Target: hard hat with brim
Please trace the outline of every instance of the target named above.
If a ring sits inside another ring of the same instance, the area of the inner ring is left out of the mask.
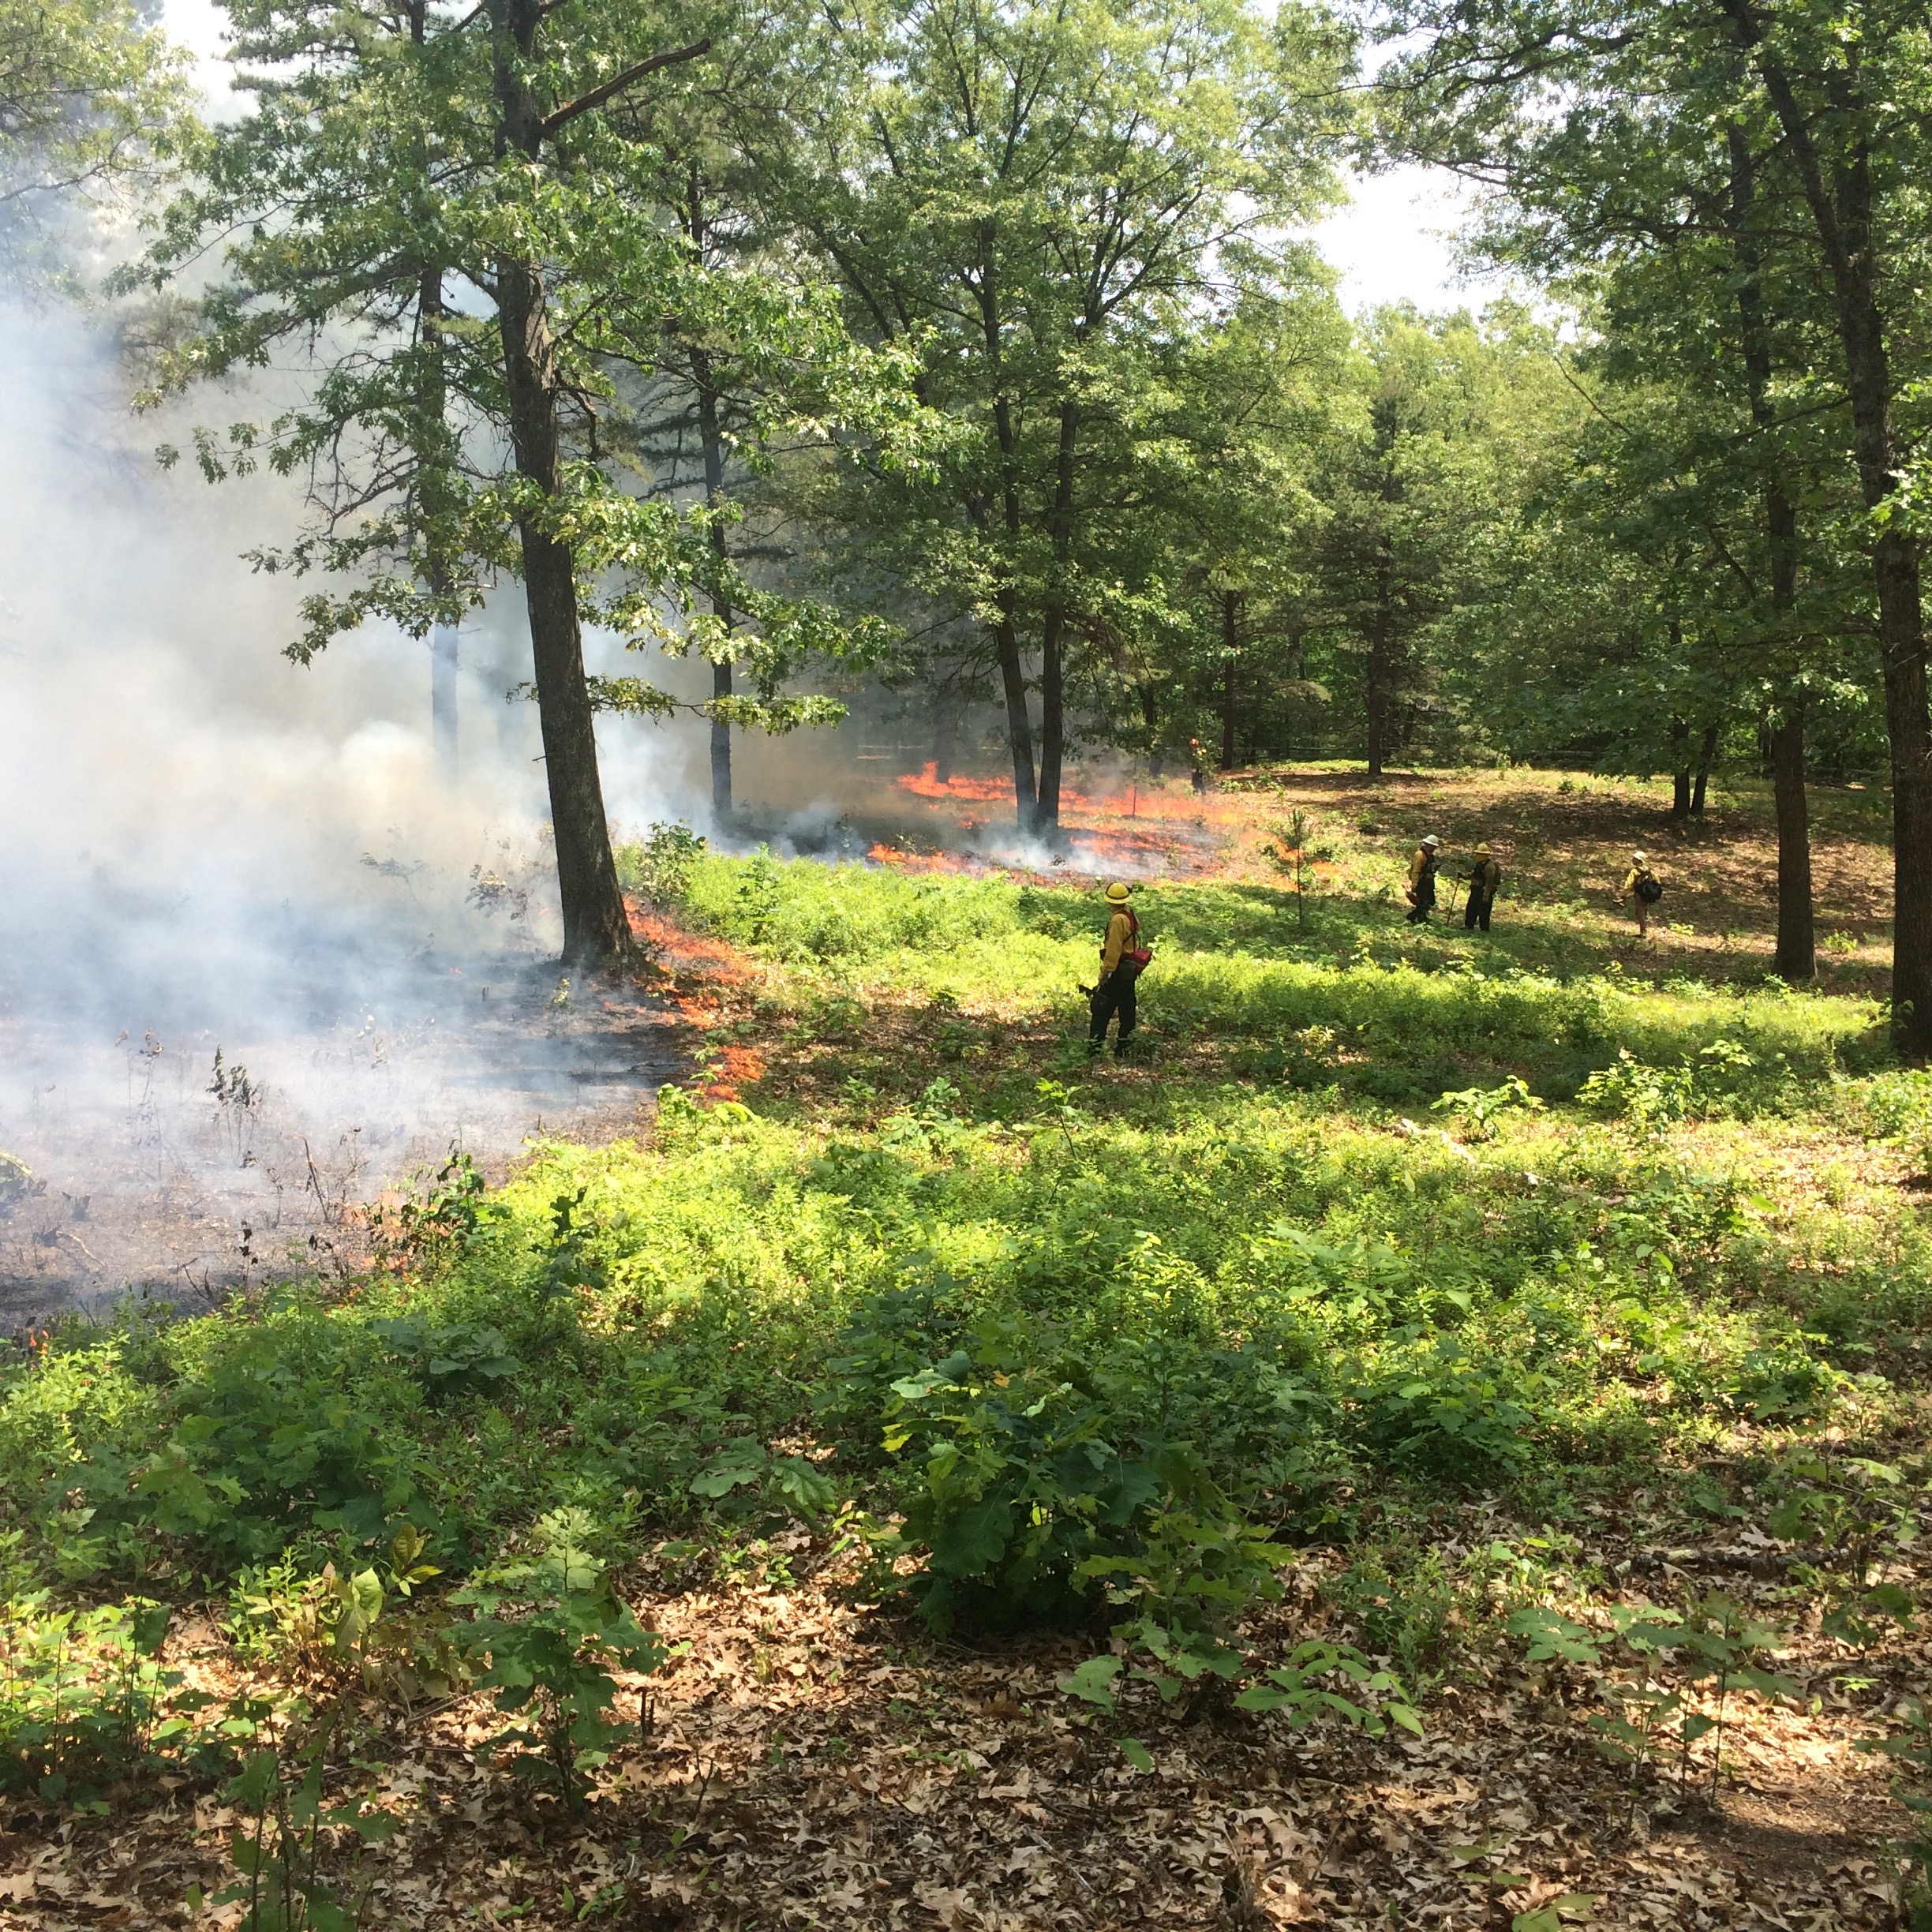
[[[1646,863],[1646,856],[1641,850],[1633,852],[1633,862],[1638,864]]]
[[[1482,843],[1478,844],[1475,849],[1475,856],[1485,858],[1491,855],[1491,846],[1487,843]]]
[[[1130,895],[1130,888],[1124,882],[1116,882],[1107,886],[1105,890],[1105,897],[1111,903],[1118,904],[1126,903]]]
[[[1421,842],[1425,845],[1433,846],[1440,844],[1440,840],[1436,835],[1431,834],[1424,836]]]

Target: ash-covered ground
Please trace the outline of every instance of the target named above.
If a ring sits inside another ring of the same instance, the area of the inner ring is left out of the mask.
[[[409,957],[319,960],[311,983],[292,970],[275,1015],[222,1024],[213,1004],[178,997],[146,1025],[137,1008],[120,1027],[21,1002],[0,1020],[0,1333],[77,1309],[98,1316],[125,1294],[194,1309],[267,1275],[353,1267],[367,1255],[367,1204],[466,1151],[487,1174],[499,1176],[534,1136],[616,1137],[649,1117],[657,1086],[677,1075],[680,1062],[662,1010],[638,987],[564,982],[556,964],[530,951],[476,951],[463,959],[426,949]]]

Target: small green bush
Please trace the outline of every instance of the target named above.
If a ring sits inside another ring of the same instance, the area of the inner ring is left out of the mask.
[[[149,1750],[171,1739],[182,1722],[163,1715],[182,1676],[157,1662],[170,1616],[167,1606],[144,1600],[80,1610],[52,1608],[43,1591],[0,1606],[0,1791],[77,1802],[90,1801],[99,1784],[137,1769]]]

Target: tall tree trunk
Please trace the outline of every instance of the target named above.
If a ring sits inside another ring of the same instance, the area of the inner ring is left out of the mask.
[[[1689,725],[1681,715],[1674,715],[1672,721],[1671,736],[1674,772],[1672,818],[1681,821],[1689,814],[1690,798],[1690,773],[1688,766]],[[1674,657],[1681,661],[1681,627],[1674,619],[1670,625]]]
[[[1387,538],[1383,538],[1377,571],[1376,605],[1371,626],[1366,673],[1366,702],[1368,736],[1368,776],[1372,778],[1382,777],[1387,747],[1391,672],[1391,573]]]
[[[1717,739],[1717,726],[1713,724],[1706,726],[1700,747],[1698,761],[1694,776],[1690,810],[1694,817],[1702,818],[1705,813],[1708,781],[1713,762]]]
[[[721,511],[724,502],[724,459],[717,389],[711,356],[703,346],[693,345],[690,360],[695,384],[707,508]],[[728,827],[734,812],[732,729],[728,718],[713,714],[710,728],[710,759],[714,821],[721,830]],[[694,250],[702,260],[706,236],[700,166],[694,159],[689,168],[689,234]],[[713,701],[729,698],[733,691],[733,668],[728,657],[713,664]],[[710,546],[721,564],[728,557],[726,534],[721,521],[713,521],[709,534]],[[735,619],[732,608],[721,593],[714,592],[710,599],[713,612],[728,634]]]
[[[455,573],[438,537],[439,518],[451,508],[450,478],[445,465],[447,388],[444,366],[444,276],[440,264],[423,268],[419,278],[417,323],[422,364],[418,432],[418,504],[428,534],[424,579],[433,595],[441,597],[453,587]],[[431,695],[432,736],[439,767],[445,781],[455,778],[459,766],[458,695],[460,640],[458,624],[438,619],[432,623],[431,636]],[[429,0],[410,0],[408,13],[412,42],[419,48],[426,44]],[[429,174],[426,148],[420,155],[425,177]]]
[[[991,628],[1006,708],[1008,733],[1015,784],[1017,822],[1023,833],[1034,829],[1037,805],[1031,728],[1027,706],[1026,682],[1014,619],[1015,599],[1011,587],[1002,587],[996,594],[997,619]]]
[[[1001,508],[1009,551],[994,600],[998,615],[992,630],[1007,709],[1009,744],[1014,773],[1017,822],[1022,833],[1036,829],[1039,812],[1032,732],[1026,705],[1025,680],[1017,628],[1017,598],[1013,580],[1022,531],[1017,434],[1003,371],[1003,328],[994,257],[996,236],[991,223],[982,223],[980,232],[980,273],[976,290],[988,364],[994,421],[999,461]]]
[[[1815,975],[1814,917],[1804,765],[1804,700],[1792,671],[1787,672],[1789,691],[1770,736],[1770,762],[1778,835],[1777,928],[1774,970],[1788,983],[1807,982]],[[1754,163],[1747,135],[1734,124],[1728,130],[1733,239],[1739,268],[1738,299],[1742,353],[1753,425],[1761,438],[1769,440],[1777,427],[1771,395],[1773,346],[1764,305],[1761,241],[1754,227]],[[1796,641],[1784,634],[1796,605],[1799,566],[1798,513],[1773,448],[1764,462],[1763,499],[1773,616],[1779,631],[1773,641],[1774,661],[1795,649]]]
[[[1813,891],[1804,765],[1804,714],[1802,706],[1794,704],[1772,733],[1773,780],[1778,837],[1777,933],[1774,971],[1788,983],[1803,983],[1815,976]]]
[[[1222,631],[1223,673],[1222,697],[1222,739],[1219,766],[1222,770],[1231,770],[1236,764],[1237,703],[1237,658],[1241,594],[1231,589],[1222,592]]]
[[[564,930],[564,958],[582,964],[622,964],[635,958],[635,948],[614,863],[601,784],[593,712],[586,685],[572,548],[552,534],[541,507],[520,519],[519,535]],[[516,470],[548,502],[561,494],[561,441],[558,414],[559,372],[541,264],[506,253],[494,264],[511,441]],[[494,43],[494,83],[503,148],[535,163],[543,140],[541,112],[525,79],[542,11],[541,0],[489,0]]]
[[[1889,352],[1880,302],[1866,103],[1856,70],[1840,66],[1822,77],[1833,118],[1848,137],[1827,167],[1782,57],[1765,44],[1763,21],[1752,0],[1722,0],[1743,43],[1762,77],[1801,182],[1829,272],[1843,354],[1861,495],[1868,511],[1883,507],[1899,487]],[[1893,1031],[1900,1050],[1919,1058],[1932,1052],[1932,716],[1929,716],[1919,549],[1901,519],[1880,526],[1872,551],[1893,796],[1894,881]]]
[[[1054,569],[1043,612],[1041,691],[1042,699],[1040,766],[1035,828],[1043,834],[1058,832],[1064,747],[1064,650],[1066,627],[1068,575],[1071,565],[1080,413],[1077,404],[1066,401],[1061,407],[1056,449],[1054,496],[1050,519]]]
[[[444,374],[440,330],[445,314],[441,268],[430,266],[421,272],[418,301],[425,370],[421,399],[421,433],[434,441],[425,461],[421,455],[420,505],[429,532],[424,576],[430,591],[438,597],[450,593],[456,575],[438,535],[438,521],[452,510],[451,480],[443,463],[447,387]],[[439,618],[432,625],[431,637],[431,703],[432,739],[439,766],[445,780],[455,778],[459,767],[458,687],[460,643],[459,625]]]

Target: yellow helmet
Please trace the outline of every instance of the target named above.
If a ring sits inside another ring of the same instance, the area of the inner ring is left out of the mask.
[[[1486,842],[1478,844],[1475,849],[1475,856],[1480,858],[1486,858],[1491,856],[1491,846]]]
[[[1130,889],[1125,883],[1117,881],[1108,885],[1105,890],[1105,897],[1109,902],[1114,904],[1125,904],[1130,896]]]

